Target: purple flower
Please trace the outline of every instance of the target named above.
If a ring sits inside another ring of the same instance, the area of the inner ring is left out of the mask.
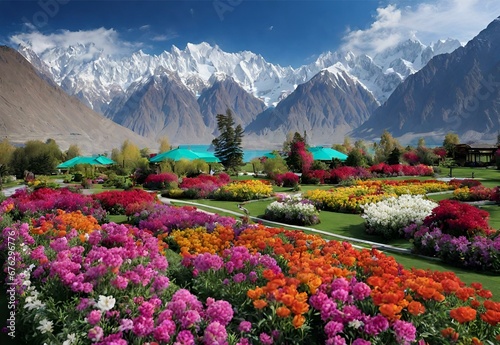
[[[176,338],[176,342],[174,342],[174,345],[194,345],[195,343],[193,334],[189,331],[187,330],[183,330],[179,332]]]
[[[264,332],[260,334],[259,337],[260,342],[264,345],[271,345],[275,342],[274,341],[272,337],[273,336],[268,335],[268,334]]]
[[[118,275],[112,280],[111,281],[111,285],[120,290],[123,290],[127,287],[128,283],[129,280],[126,278],[122,276]]]
[[[358,338],[353,341],[352,345],[371,345],[371,342],[360,338]]]
[[[168,343],[170,340],[172,335],[174,335],[176,330],[176,327],[174,322],[170,320],[164,320],[159,326],[154,329],[153,333],[154,337],[157,341],[162,342]]]
[[[233,281],[236,283],[240,283],[246,280],[246,276],[245,274],[240,272],[241,273],[239,273],[234,276],[233,277]]]
[[[347,345],[346,340],[339,335],[337,335],[335,336],[330,338],[329,337],[325,343],[327,345]]]
[[[205,330],[203,337],[203,343],[206,345],[227,345],[227,333],[226,329],[223,325],[216,321],[209,324]]]
[[[416,336],[416,329],[414,325],[412,323],[400,320],[396,320],[392,326],[396,334],[396,338],[400,344],[408,345],[409,344],[415,340]]]
[[[334,321],[329,321],[325,326],[324,328],[326,335],[330,338],[334,337],[337,333],[341,333],[343,331],[344,327],[342,323]]]
[[[357,282],[352,288],[352,293],[355,299],[359,300],[363,300],[364,299],[370,295],[371,291],[370,287],[366,284],[362,282]]]
[[[130,319],[121,319],[120,322],[119,331],[121,331],[121,332],[133,329],[133,321]]]
[[[201,317],[197,310],[188,310],[186,311],[185,311],[180,319],[181,325],[181,327],[185,329],[189,328],[193,326],[197,323],[201,321]]]
[[[251,322],[247,321],[241,321],[238,327],[238,330],[241,332],[248,332],[250,331],[252,326]]]
[[[389,323],[387,319],[381,315],[376,315],[376,316],[368,318],[365,323],[364,328],[365,332],[370,335],[375,336],[384,331],[388,329],[389,325]]]
[[[207,304],[208,306],[205,313],[209,320],[213,322],[217,321],[221,323],[222,325],[227,326],[233,318],[234,313],[230,303],[226,301],[222,300],[212,302],[207,300]]]

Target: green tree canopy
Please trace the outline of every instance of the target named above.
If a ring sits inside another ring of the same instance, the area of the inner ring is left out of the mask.
[[[243,129],[241,125],[236,126],[233,117],[232,112],[228,109],[225,114],[216,114],[217,121],[217,125],[220,135],[212,141],[212,143],[215,149],[214,155],[219,159],[227,171],[238,171],[239,167],[243,165],[243,151],[242,147]]]
[[[460,142],[458,134],[452,132],[448,132],[445,136],[444,140],[443,141],[443,146],[446,150],[448,154],[449,158],[454,156],[455,148],[456,145],[460,144]]]
[[[25,171],[30,171],[36,174],[50,174],[54,171],[56,167],[61,161],[63,155],[57,144],[53,139],[49,139],[45,143],[37,140],[27,141],[24,146],[16,149],[12,154],[10,165],[11,167],[11,171],[19,178],[23,177]]]

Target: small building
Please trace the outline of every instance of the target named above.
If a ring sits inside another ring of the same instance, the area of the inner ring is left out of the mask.
[[[471,143],[467,144],[459,144],[455,146],[455,160],[459,166],[484,166],[495,165],[495,153],[499,148],[499,146],[494,144],[476,143]]]

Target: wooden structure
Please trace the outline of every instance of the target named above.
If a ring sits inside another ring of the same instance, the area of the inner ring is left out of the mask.
[[[499,145],[480,143],[472,143],[468,144],[459,144],[455,146],[455,160],[459,166],[484,166],[495,165],[495,152],[499,149]]]

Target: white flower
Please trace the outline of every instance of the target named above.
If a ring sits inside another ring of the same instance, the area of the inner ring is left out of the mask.
[[[364,325],[364,323],[362,321],[358,320],[353,320],[348,323],[348,326],[352,328],[357,329]]]
[[[45,319],[43,319],[38,323],[40,324],[37,328],[42,334],[47,333],[51,333],[53,329],[53,323],[52,321],[48,321],[45,317]]]
[[[70,345],[76,342],[76,335],[73,333],[67,335],[67,339],[61,344],[63,345]]]
[[[98,302],[96,303],[96,307],[100,309],[102,311],[107,311],[111,310],[114,306],[116,301],[112,296],[108,296],[100,295],[99,298]]]

